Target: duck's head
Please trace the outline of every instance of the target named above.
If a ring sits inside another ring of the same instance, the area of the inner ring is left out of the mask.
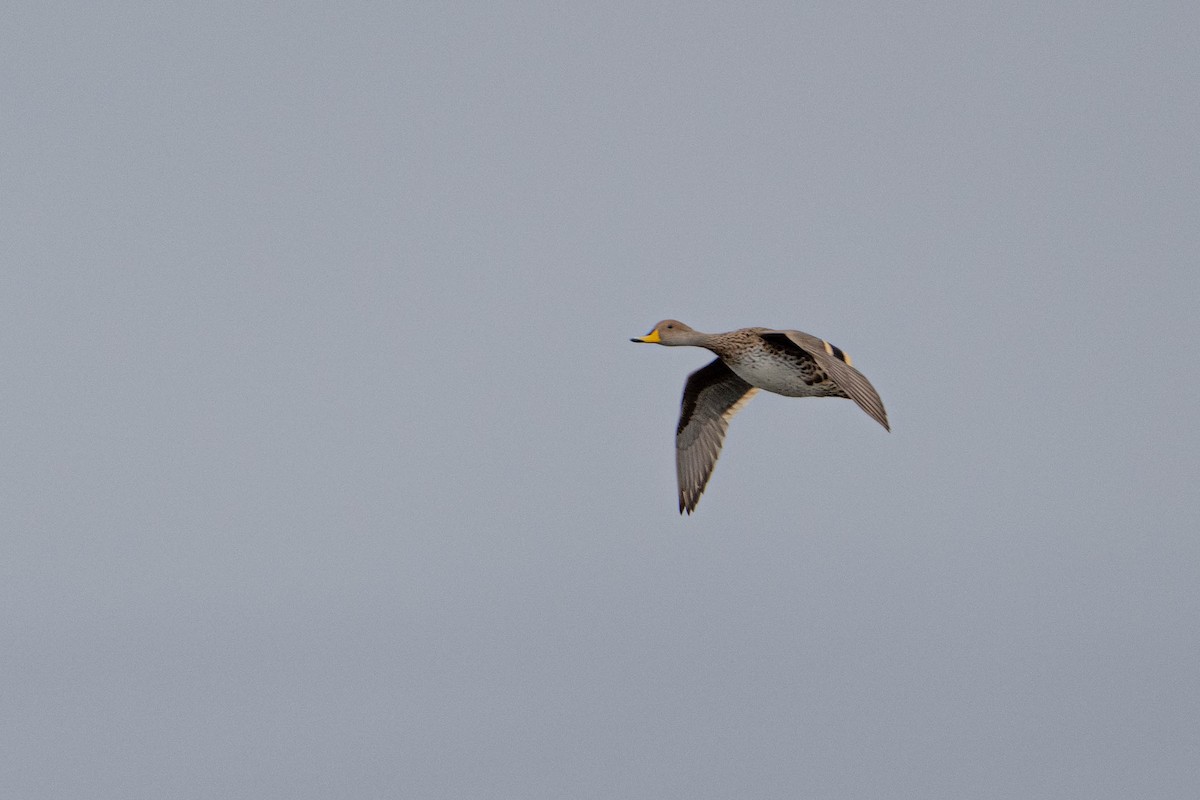
[[[647,335],[631,339],[632,342],[643,343],[655,343],[670,346],[688,344],[692,343],[689,334],[694,333],[693,329],[680,321],[667,319],[657,323]]]

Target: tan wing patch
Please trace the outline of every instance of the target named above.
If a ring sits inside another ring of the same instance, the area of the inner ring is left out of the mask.
[[[760,390],[756,387],[751,387],[740,399],[722,413],[722,418],[727,422],[735,416]]]
[[[852,360],[850,356],[839,348],[833,345],[829,342],[825,340],[821,340],[827,354],[837,358],[848,365],[853,366]]]

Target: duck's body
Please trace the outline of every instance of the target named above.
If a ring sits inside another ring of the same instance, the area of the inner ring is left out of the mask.
[[[769,335],[783,333],[765,328],[746,328],[723,334],[714,334],[704,347],[716,353],[732,372],[755,388],[790,397],[829,396],[845,397],[848,396],[827,377],[808,353],[797,349],[788,338]]]
[[[689,376],[685,386],[676,438],[680,512],[692,513],[717,461],[730,418],[760,389],[791,397],[838,397],[851,399],[889,431],[886,412],[876,391],[842,350],[826,341],[799,331],[756,327],[715,334],[701,333],[676,320],[664,320],[645,336],[630,341],[675,346],[699,346],[714,352],[719,358]]]

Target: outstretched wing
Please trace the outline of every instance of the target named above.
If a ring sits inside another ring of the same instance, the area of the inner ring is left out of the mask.
[[[797,347],[813,359],[826,375],[867,413],[890,432],[886,411],[878,394],[867,378],[851,365],[851,360],[843,351],[826,341],[796,330],[765,330],[758,333],[766,340],[774,344]]]
[[[710,477],[721,449],[729,421],[758,390],[736,375],[718,358],[706,366],[692,373],[685,384],[676,438],[676,457],[680,512],[692,513]]]

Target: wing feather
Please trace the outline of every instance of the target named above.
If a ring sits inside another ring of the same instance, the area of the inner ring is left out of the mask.
[[[849,363],[849,357],[838,348],[819,338],[796,330],[767,330],[758,332],[763,338],[776,343],[788,342],[800,348],[814,359],[823,372],[870,416],[886,429],[891,431],[885,408],[877,392],[867,378]]]
[[[685,385],[676,437],[676,459],[680,512],[692,513],[711,475],[720,452],[730,419],[759,391],[736,375],[719,358],[690,375]]]

